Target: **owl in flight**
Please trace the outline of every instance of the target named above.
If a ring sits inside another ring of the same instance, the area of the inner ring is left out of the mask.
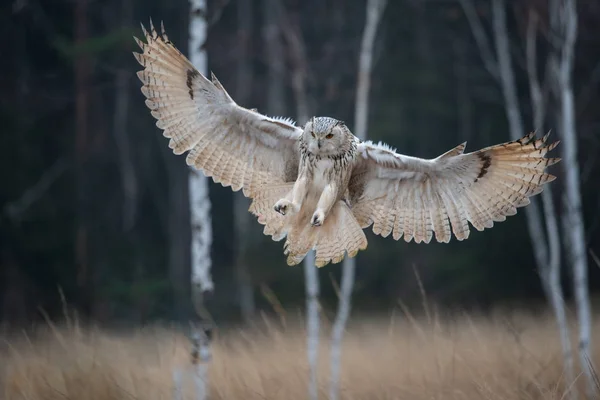
[[[495,221],[502,221],[530,202],[529,197],[540,193],[545,185],[556,177],[544,172],[545,168],[558,162],[560,158],[545,158],[546,153],[555,148],[558,142],[547,145],[548,134],[537,140],[532,133],[518,140],[492,146],[470,153],[464,153],[466,142],[433,159],[423,159],[400,154],[385,144],[359,140],[343,122],[329,117],[313,117],[302,128],[285,118],[267,116],[236,104],[213,74],[210,80],[203,76],[169,40],[162,26],[162,34],[158,35],[151,21],[149,33],[142,27],[147,43],[135,38],[143,53],[133,53],[144,69],[136,74],[143,83],[141,90],[147,99],[146,103],[175,154],[187,153],[186,162],[214,180],[253,199],[249,210],[264,227],[264,233],[277,242],[285,238],[284,250],[289,265],[299,264],[310,250],[315,249],[317,266],[340,262],[346,254],[351,258],[368,246],[363,229],[373,225],[373,233],[386,237],[391,234],[394,239],[429,243],[434,236],[436,241],[448,243],[453,235],[460,241],[469,237],[469,222],[479,231],[492,227]]]

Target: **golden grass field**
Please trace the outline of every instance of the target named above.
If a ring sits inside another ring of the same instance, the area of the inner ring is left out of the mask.
[[[566,399],[565,390],[572,383],[562,380],[559,344],[553,320],[547,316],[521,313],[502,314],[491,317],[467,316],[448,318],[446,322],[424,318],[416,320],[400,314],[386,319],[354,319],[345,337],[341,386],[343,399],[463,399],[467,400]],[[189,368],[189,343],[186,337],[166,328],[146,328],[127,334],[49,325],[38,328],[32,334],[13,335],[0,346],[0,397],[5,400],[45,400],[172,399],[172,376],[175,368]],[[300,324],[284,328],[280,321],[263,322],[260,329],[217,333],[213,345],[213,360],[209,371],[211,399],[306,399],[308,370],[306,361],[304,327]],[[322,322],[320,374],[321,398],[327,398],[329,366],[329,321]],[[600,362],[599,344],[595,348],[594,363]],[[185,398],[191,398],[191,384],[185,388]],[[600,332],[600,324],[595,324],[595,332]],[[584,383],[581,375],[575,385]]]

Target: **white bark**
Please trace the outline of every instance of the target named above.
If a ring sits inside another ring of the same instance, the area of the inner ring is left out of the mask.
[[[373,49],[378,27],[387,2],[387,0],[368,0],[367,3],[365,28],[364,28],[359,59],[357,87],[355,106],[355,120],[354,133],[362,140],[366,139],[367,133],[367,126],[369,106],[369,97],[371,81],[371,75],[373,56]]]
[[[504,0],[493,0],[493,30],[496,43],[497,69],[503,94],[507,117],[509,124],[509,129],[511,140],[517,140],[525,134],[516,87],[508,36],[506,25],[505,3]],[[548,245],[544,237],[544,231],[542,223],[538,200],[533,198],[530,205],[525,209],[526,219],[538,270],[542,270],[547,265],[548,259]]]
[[[198,290],[202,292],[211,291],[215,288],[210,274],[211,263],[210,252],[212,241],[211,208],[208,186],[208,180],[201,172],[190,168],[189,181],[189,189],[191,222],[192,278],[193,290]],[[189,31],[189,58],[193,65],[203,74],[207,74],[207,56],[203,47],[207,34],[207,24],[205,18],[206,0],[191,0]]]
[[[359,59],[357,86],[355,105],[355,113],[354,134],[362,140],[366,140],[369,105],[369,97],[373,56],[373,49],[377,31],[387,0],[368,0],[366,7],[366,20],[363,34]],[[342,271],[342,277],[337,315],[332,329],[330,363],[330,377],[329,400],[338,400],[339,393],[342,347],[344,333],[351,309],[351,299],[355,278],[356,259],[347,257],[343,260]]]
[[[191,247],[192,293],[198,313],[201,306],[199,302],[204,292],[212,292],[214,288],[210,272],[211,264],[210,252],[212,241],[211,208],[208,186],[208,180],[201,172],[190,168],[189,181],[190,211],[191,223]],[[203,47],[207,37],[206,0],[190,0],[189,45],[189,58],[192,64],[201,72],[206,75],[208,71],[206,52]],[[210,359],[210,343],[208,335],[203,331],[196,329],[192,335],[192,352],[193,376],[196,390],[195,399],[204,400],[208,397],[208,363]]]
[[[549,252],[548,262],[540,271],[540,277],[557,322],[563,357],[563,372],[566,380],[569,384],[575,380],[573,357],[570,339],[570,335],[566,313],[560,277],[560,238],[558,224],[552,194],[552,188],[548,186],[541,194],[543,203]],[[532,13],[529,19],[526,42],[526,57],[534,124],[535,132],[542,132],[544,123],[546,107],[537,71],[536,41],[537,33],[537,15]],[[574,384],[570,393],[571,398],[577,398],[577,392]]]
[[[318,400],[318,360],[319,338],[320,323],[319,316],[319,283],[318,270],[314,262],[314,253],[312,250],[307,257],[311,256],[313,262],[307,261],[304,262],[305,281],[306,291],[307,323],[306,327],[307,335],[307,358],[309,366],[309,382],[308,386],[309,396],[311,400]]]
[[[577,141],[572,83],[572,75],[574,50],[577,34],[577,14],[575,0],[552,0],[550,4],[550,28],[555,37],[551,38],[555,49],[551,54],[551,63],[553,75],[552,83],[559,103],[559,132],[561,136],[562,166],[565,170],[562,221],[563,229],[566,233],[567,253],[572,268],[573,286],[579,326],[579,351],[581,367],[587,379],[587,393],[590,398],[595,397],[596,393],[592,367],[589,363],[591,350],[591,309],[589,297],[587,256],[585,246],[585,234],[581,207],[580,175],[577,154]]]
[[[313,249],[306,256],[303,264],[305,279],[306,298],[307,350],[307,356],[309,368],[309,381],[308,385],[309,399],[318,400],[318,357],[320,324],[319,313],[319,281],[318,270],[315,264],[315,255]],[[283,18],[280,27],[288,45],[288,48],[292,62],[292,85],[296,106],[297,125],[304,125],[309,120],[309,108],[306,84],[306,78],[308,63],[304,42],[297,26],[291,24],[287,18]],[[281,3],[277,3],[279,8]]]
[[[209,332],[204,329],[196,327],[192,335],[192,363],[194,367],[193,374],[193,378],[195,386],[195,400],[204,400],[208,398],[208,367],[212,356],[211,352]]]
[[[477,43],[480,49],[484,63],[491,75],[499,81],[503,93],[511,140],[516,140],[525,134],[520,110],[510,52],[506,27],[504,0],[493,0],[494,14],[493,21],[496,44],[496,53],[497,61],[494,57],[487,37],[471,0],[459,0],[467,16]],[[548,247],[544,237],[541,216],[537,199],[531,198],[531,204],[524,209],[529,233],[538,270],[545,267],[547,261]]]
[[[560,282],[560,237],[551,188],[547,187],[541,194],[545,224],[545,235],[537,199],[531,199],[531,203],[525,210],[528,228],[542,285],[556,319],[562,347],[565,377],[569,384],[574,381],[573,359],[562,289]],[[524,133],[517,92],[506,24],[505,0],[492,0],[494,37],[496,44],[496,61],[492,57],[488,42],[472,2],[468,0],[460,0],[470,23],[487,69],[500,83],[504,98],[511,139],[515,140],[522,137]],[[527,68],[535,129],[538,133],[542,131],[545,118],[545,104],[538,77],[535,42],[535,20],[530,20],[527,35],[526,51],[527,55]],[[570,395],[576,398],[576,391],[572,386]]]
[[[183,390],[182,375],[180,370],[176,369],[173,373],[173,400],[183,400]]]

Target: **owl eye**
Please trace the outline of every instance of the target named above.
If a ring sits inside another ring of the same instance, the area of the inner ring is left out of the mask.
[[[333,134],[331,133],[327,135],[326,134],[326,139],[331,139],[333,136]]]

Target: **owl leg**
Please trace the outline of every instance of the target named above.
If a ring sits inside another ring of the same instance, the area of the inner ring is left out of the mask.
[[[326,216],[334,205],[336,196],[336,190],[334,184],[330,184],[326,186],[321,195],[318,202],[317,207],[311,219],[311,225],[316,226],[321,226],[324,222]]]
[[[302,177],[295,182],[293,187],[291,191],[286,196],[275,203],[274,208],[275,211],[283,215],[289,214],[293,214],[298,213],[301,207],[302,200],[305,196],[307,187],[306,182],[306,178]]]

